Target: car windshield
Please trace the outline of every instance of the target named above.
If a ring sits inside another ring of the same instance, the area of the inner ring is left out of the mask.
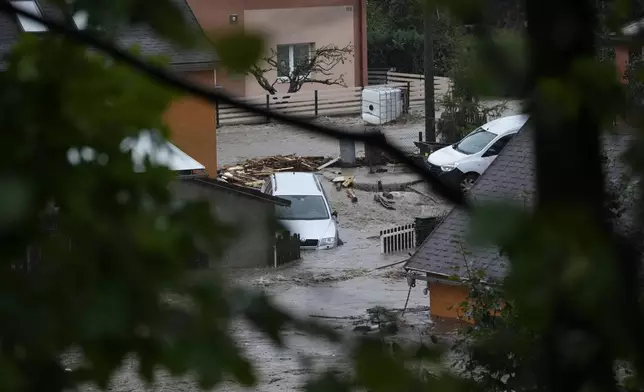
[[[496,135],[481,128],[478,128],[453,146],[455,150],[464,154],[470,155],[479,152],[493,140],[497,135]]]
[[[278,219],[285,220],[321,220],[330,219],[326,205],[322,196],[309,195],[299,196],[289,196],[281,195],[278,197],[291,201],[291,205],[289,207],[277,206],[276,213]]]

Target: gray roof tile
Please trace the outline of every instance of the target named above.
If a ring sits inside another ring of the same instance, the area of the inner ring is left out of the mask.
[[[406,264],[404,268],[448,276],[464,276],[467,264],[471,269],[485,269],[491,278],[501,278],[505,275],[508,261],[500,255],[498,249],[491,247],[475,247],[466,242],[470,221],[468,213],[463,208],[455,207],[450,212],[434,230]],[[533,207],[535,186],[534,152],[531,131],[526,126],[506,147],[475,184],[471,191],[472,199],[478,202],[508,200],[529,208]],[[620,158],[634,139],[632,132],[623,132],[619,134],[605,134],[604,139],[604,152],[608,159],[607,176],[609,183],[616,183],[628,170],[627,166]],[[630,214],[625,214],[627,222]]]
[[[134,45],[138,45],[143,55],[161,55],[169,57],[171,64],[176,66],[180,65],[195,64],[212,64],[218,59],[213,51],[188,50],[180,48],[157,36],[152,29],[146,26],[131,26],[120,31],[117,38],[118,43],[122,46],[127,47]],[[186,0],[173,0],[181,10],[183,18],[190,27],[202,34],[204,33]],[[209,69],[215,69],[212,65]]]
[[[172,66],[188,70],[214,69],[214,63],[218,60],[213,51],[186,50],[170,43],[157,35],[148,26],[129,26],[116,33],[116,43],[123,47],[129,47],[135,44],[138,45],[143,55],[158,55],[168,57]],[[16,18],[0,13],[0,56],[5,56],[17,40],[21,29]],[[180,8],[186,23],[201,34],[204,34],[186,0],[174,0]],[[46,0],[36,0],[44,17],[59,21],[63,19],[63,13],[55,6]],[[5,67],[0,62],[0,70]]]

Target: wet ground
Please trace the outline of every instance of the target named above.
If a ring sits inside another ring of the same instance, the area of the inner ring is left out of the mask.
[[[223,126],[217,129],[218,160],[221,165],[233,165],[246,159],[260,157],[288,154],[297,154],[303,156],[339,156],[339,144],[337,140],[282,124],[276,123],[255,125]],[[408,115],[397,122],[382,126],[383,132],[391,142],[408,152],[415,152],[415,147],[413,142],[419,140],[419,132],[424,134],[424,110],[415,109]],[[350,130],[355,126],[364,125],[363,120],[357,116],[332,117],[320,117],[314,121],[321,124],[337,126]],[[511,101],[506,104],[506,109],[501,115],[512,115],[520,112],[520,104],[515,101]],[[364,147],[362,143],[356,143],[356,153],[359,157],[364,155]],[[488,101],[485,105],[489,107],[499,104],[501,101]],[[436,119],[440,114],[440,110],[436,113]]]
[[[370,192],[356,191],[359,201],[354,204],[346,196],[344,191],[337,192],[328,181],[324,180],[332,204],[339,214],[340,235],[345,244],[332,250],[303,252],[301,261],[275,269],[233,271],[230,277],[240,284],[265,290],[284,308],[298,315],[326,323],[338,331],[353,337],[355,325],[367,323],[367,309],[377,306],[400,312],[404,306],[409,290],[402,269],[402,264],[379,270],[374,269],[408,258],[408,254],[382,255],[378,238],[379,230],[395,225],[411,223],[420,212],[423,205],[432,204],[430,200],[414,192],[395,193],[397,210],[387,210],[374,202]],[[235,322],[234,332],[239,343],[256,367],[262,382],[253,390],[271,392],[297,390],[303,382],[321,369],[335,368],[346,369],[347,360],[343,348],[294,332],[287,333],[288,350],[279,350],[256,331],[240,322]],[[190,379],[174,379],[161,370],[158,374],[156,383],[148,390],[136,374],[135,362],[131,359],[114,378],[109,391],[170,391],[177,392],[198,391],[197,385]],[[428,300],[420,285],[410,291],[406,313],[402,319],[405,326],[399,334],[412,340],[419,340],[421,331],[426,331],[429,325]],[[246,389],[231,382],[226,382],[214,391],[242,391]]]
[[[377,306],[400,311],[404,306],[409,290],[402,269],[402,264],[379,270],[374,269],[408,258],[409,254],[380,255],[379,231],[390,226],[412,223],[415,216],[419,214],[422,206],[433,203],[417,193],[407,192],[395,193],[397,210],[388,210],[374,202],[370,192],[356,191],[358,203],[351,203],[343,191],[337,192],[328,181],[324,181],[334,208],[339,212],[340,233],[345,245],[330,250],[305,252],[301,261],[293,265],[272,270],[237,272],[237,279],[239,283],[263,288],[274,296],[277,302],[292,312],[331,324],[338,330],[351,334],[356,324],[365,322],[368,309]],[[317,342],[313,344],[307,337],[294,335],[288,353],[279,354],[263,343],[258,344],[257,335],[246,330],[239,336],[248,349],[249,356],[255,360],[263,376],[263,383],[258,390],[263,391],[291,390],[297,387],[319,367],[340,366],[345,362],[341,348]],[[418,330],[426,330],[429,324],[428,300],[420,286],[411,290],[404,321],[414,328],[403,333],[413,333],[412,339],[418,337]],[[313,354],[314,367],[300,363],[298,359],[301,353]],[[237,391],[236,387],[228,385],[219,390],[226,391]],[[281,360],[271,361],[272,356],[280,356]]]

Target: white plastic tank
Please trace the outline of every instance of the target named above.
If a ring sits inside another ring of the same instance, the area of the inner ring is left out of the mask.
[[[395,88],[382,86],[380,87],[372,87],[363,89],[362,96],[362,117],[364,121],[370,124],[381,125],[395,120],[401,116],[403,112],[403,91],[399,88]]]

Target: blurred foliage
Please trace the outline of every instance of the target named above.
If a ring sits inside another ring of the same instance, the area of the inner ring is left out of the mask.
[[[464,36],[461,44],[449,63],[449,71],[447,75],[452,81],[449,91],[438,102],[443,111],[437,122],[437,129],[442,138],[449,143],[457,141],[470,132],[490,119],[499,117],[507,108],[505,100],[495,104],[483,104],[482,99],[498,99],[509,95],[508,89],[517,86],[510,86],[505,74],[501,74],[494,64],[481,60],[486,47],[471,33]],[[527,72],[525,39],[523,33],[518,30],[509,30],[493,29],[490,35],[491,44],[500,47],[500,53],[505,59],[507,65],[518,73],[523,80]]]
[[[536,356],[535,348],[536,336],[530,329],[523,326],[519,321],[520,315],[504,294],[502,283],[489,277],[484,269],[471,266],[466,261],[464,270],[461,274],[467,279],[468,294],[464,301],[454,306],[453,310],[460,314],[461,324],[458,336],[453,345],[454,356],[453,367],[464,377],[477,381],[483,390],[490,391],[506,392],[522,390],[536,390],[538,386],[532,369]],[[465,260],[471,255],[464,255]]]
[[[309,390],[419,391],[528,390],[617,390],[624,385],[631,391],[643,389],[639,379],[644,370],[643,314],[636,282],[642,257],[611,223],[600,220],[611,207],[592,203],[606,198],[602,188],[587,186],[605,181],[599,168],[599,120],[610,117],[623,102],[616,76],[597,64],[588,47],[556,53],[545,23],[529,33],[527,53],[494,35],[482,48],[501,47],[497,61],[517,70],[530,65],[530,102],[536,135],[537,203],[533,214],[502,206],[492,214],[479,213],[472,224],[511,261],[510,273],[501,286],[492,285],[479,271],[472,271],[470,297],[461,306],[475,324],[466,327],[467,341],[461,347],[469,370],[485,372],[464,377],[445,370],[445,348],[420,341],[413,351],[379,338],[348,339],[323,326],[299,319],[278,308],[267,295],[231,287],[216,266],[206,280],[187,271],[188,262],[202,252],[216,260],[233,228],[218,222],[205,202],[177,203],[167,187],[175,176],[166,169],[149,165],[144,173],[135,173],[130,154],[122,149],[123,140],[149,128],[168,136],[162,120],[164,109],[178,94],[61,36],[23,34],[6,60],[7,70],[0,74],[0,122],[4,152],[0,157],[0,249],[0,391],[57,391],[89,381],[104,387],[129,354],[136,354],[140,376],[152,382],[157,368],[166,368],[174,375],[194,375],[205,390],[231,378],[245,386],[256,386],[258,374],[231,335],[231,322],[241,316],[281,348],[287,344],[283,331],[292,327],[351,351],[348,361],[315,377],[307,385]],[[91,23],[106,36],[124,24],[146,25],[162,36],[188,47],[202,46],[204,39],[181,23],[175,0],[138,1],[76,1],[71,6],[89,11]],[[259,55],[262,44],[255,36],[232,35],[215,42],[224,53],[225,66],[243,68]],[[528,16],[548,23],[591,15],[581,2],[528,2]],[[454,91],[471,98],[495,64],[477,57],[454,64],[454,77],[464,80]],[[468,0],[444,3],[459,20],[448,18],[455,32],[466,22],[483,25],[480,2]],[[387,23],[405,23],[419,34],[418,13],[398,1],[394,13],[372,18],[375,27],[407,30]],[[644,171],[642,141],[633,144],[629,161],[636,176]],[[28,270],[22,269],[28,247],[42,249],[41,261]],[[478,53],[479,42],[458,46],[446,48],[446,53],[464,49],[463,57]],[[81,357],[67,373],[60,358],[72,350]],[[598,26],[577,24],[587,39]],[[632,203],[631,215],[641,213],[640,199]],[[615,0],[619,10],[629,9],[622,0]],[[163,67],[164,59],[148,59],[152,63]],[[632,375],[621,378],[615,368]],[[58,230],[47,230],[45,225],[54,223]],[[562,112],[564,98],[571,101]],[[562,45],[579,44],[563,40]]]
[[[264,41],[261,35],[247,31],[226,31],[228,32],[215,33],[211,34],[211,38],[214,44],[214,47],[220,59],[232,74],[245,74],[250,68],[256,64],[258,60],[265,52]],[[245,50],[238,50],[243,47]]]
[[[403,72],[421,74],[424,69],[423,51],[424,46],[423,21],[423,11],[420,1],[394,1],[378,0],[367,2],[367,22],[368,64],[369,68],[395,68],[399,72]],[[449,12],[438,12],[434,20],[433,33],[435,75],[446,75],[449,70],[450,61],[459,48],[465,29],[450,17]]]
[[[419,0],[408,1],[402,0],[367,0],[368,60],[370,68],[395,68],[399,72],[422,74],[424,69],[424,22],[423,1]],[[462,22],[454,18],[449,11],[450,4],[446,3],[435,9],[432,28],[434,55],[434,74],[440,76],[448,76],[454,63],[465,46],[469,44],[465,28]],[[486,3],[489,18],[488,23],[492,26],[510,30],[521,28],[524,20],[521,1],[513,0],[494,0]]]
[[[177,94],[143,75],[73,42],[68,36],[23,34],[6,60],[6,71],[0,74],[0,95],[3,154],[0,158],[1,213],[0,240],[2,247],[0,286],[0,391],[62,391],[88,382],[106,388],[113,374],[134,356],[140,377],[152,383],[161,368],[175,376],[192,375],[203,389],[209,389],[228,379],[247,387],[257,384],[256,368],[244,356],[231,335],[232,321],[241,317],[279,346],[285,346],[284,329],[291,328],[335,342],[348,345],[330,328],[296,318],[278,309],[267,295],[232,287],[214,262],[212,272],[200,277],[186,267],[204,252],[215,261],[235,228],[218,222],[207,202],[177,200],[168,188],[176,174],[147,162],[145,172],[136,171],[129,151],[123,148],[124,139],[137,137],[142,130],[157,130],[160,136],[169,136],[161,115]],[[310,381],[310,389],[343,388],[380,383],[374,373],[391,381],[373,390],[391,391],[427,385],[431,380],[409,371],[404,363],[437,357],[436,351],[425,348],[410,358],[397,358],[381,340],[365,339],[351,342],[355,346],[354,375],[338,375],[332,372]],[[143,23],[131,2],[119,1],[89,10],[97,26],[115,26],[124,23]],[[239,35],[221,39],[215,43],[231,53],[223,57],[228,66],[244,66],[257,52],[260,40]],[[171,2],[159,2],[157,9],[172,14],[172,27],[157,28],[156,24],[171,16],[151,13],[149,26],[160,34],[197,47],[200,37],[183,40],[181,24]],[[243,49],[249,43],[249,54],[234,54],[233,43]],[[166,59],[146,58],[152,65],[164,67]]]
[[[143,174],[135,172],[130,153],[121,147],[125,137],[136,137],[142,129],[157,129],[167,136],[167,132],[160,116],[175,93],[130,70],[63,38],[23,34],[8,59],[7,70],[0,75],[0,118],[3,151],[0,160],[3,203],[2,216],[12,216],[1,223],[0,334],[2,337],[0,389],[4,391],[61,390],[65,383],[92,380],[104,386],[127,354],[137,353],[141,373],[147,380],[158,363],[177,373],[201,366],[200,378],[205,386],[221,379],[221,373],[231,373],[247,384],[253,380],[249,366],[229,338],[225,321],[230,312],[223,283],[214,279],[206,286],[185,280],[187,264],[199,251],[217,255],[228,228],[208,218],[211,215],[207,203],[194,202],[177,205],[167,187],[175,176],[167,169],[149,166]],[[67,374],[59,363],[60,354],[74,348],[83,353],[83,361],[73,365],[75,371]],[[166,301],[163,295],[169,292],[192,299],[196,306],[192,311]],[[40,248],[40,259],[30,272],[15,267],[24,265],[28,247]],[[48,212],[51,219],[58,228],[52,233],[44,230],[42,213]],[[220,364],[218,367],[203,367],[205,361]],[[57,211],[51,218],[51,203]],[[164,61],[149,59],[161,65]]]

